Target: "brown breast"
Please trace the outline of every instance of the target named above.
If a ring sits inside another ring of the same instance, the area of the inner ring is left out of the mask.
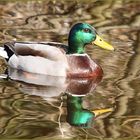
[[[103,73],[103,72],[100,66],[98,65],[91,59],[86,55],[67,55],[67,57],[69,68],[68,73],[68,77],[72,77],[76,78],[75,77],[79,78],[83,77],[82,78],[86,77],[84,78],[91,77],[102,77]]]

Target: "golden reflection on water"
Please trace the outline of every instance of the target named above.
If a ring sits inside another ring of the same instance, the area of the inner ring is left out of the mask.
[[[92,128],[86,129],[70,126],[66,121],[66,101],[65,97],[59,95],[58,97],[48,98],[49,100],[44,99],[38,96],[26,94],[24,90],[19,90],[22,88],[20,83],[14,81],[0,80],[0,138],[26,138],[39,137],[38,139],[62,138],[93,139],[109,138],[120,139],[139,139],[140,127],[140,111],[139,106],[140,94],[139,81],[140,69],[139,65],[140,43],[140,22],[139,18],[140,4],[139,0],[105,0],[96,1],[80,2],[75,1],[71,2],[60,1],[62,2],[52,1],[21,1],[5,2],[7,1],[0,2],[0,41],[1,43],[14,40],[23,41],[57,41],[67,44],[67,35],[71,25],[77,22],[87,22],[95,26],[101,35],[116,48],[116,52],[110,52],[96,48],[88,48],[87,53],[100,64],[104,71],[104,77],[102,82],[93,93],[88,94],[83,101],[83,106],[89,109],[93,109],[111,107],[115,107],[115,111],[110,115],[96,119]],[[6,66],[2,58],[0,62],[1,68],[0,70],[2,74],[6,68]],[[57,91],[58,94],[61,91]]]

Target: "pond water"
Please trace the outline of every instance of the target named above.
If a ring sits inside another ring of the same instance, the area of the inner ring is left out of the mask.
[[[11,41],[53,41],[67,44],[67,37],[70,27],[77,22],[86,22],[94,26],[102,37],[115,47],[116,51],[112,52],[93,47],[88,47],[86,51],[92,59],[97,60],[104,72],[104,76],[102,82],[98,84],[99,81],[85,80],[78,81],[61,78],[48,77],[35,75],[30,75],[26,73],[19,72],[12,69],[8,69],[4,60],[0,57],[0,71],[1,75],[0,84],[0,139],[33,139],[37,140],[58,139],[91,139],[96,140],[101,139],[106,140],[133,140],[140,139],[140,86],[139,88],[140,80],[140,0],[113,0],[63,1],[28,1],[15,1],[0,1],[0,43]],[[85,125],[76,125],[73,121],[74,111],[70,111],[75,107],[75,104],[82,109],[82,113],[85,111],[89,113],[92,110],[108,108],[114,108],[113,112],[94,117],[93,114],[88,115],[93,119],[87,119],[90,121]],[[84,96],[70,96],[78,93]],[[29,81],[26,80],[27,75],[31,77]],[[78,84],[78,89],[72,86]],[[96,85],[96,90],[93,90]],[[71,94],[65,94],[66,92]]]

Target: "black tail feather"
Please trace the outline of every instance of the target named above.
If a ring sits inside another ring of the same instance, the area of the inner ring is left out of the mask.
[[[6,58],[7,62],[9,59],[14,53],[11,49],[9,45],[9,43],[5,43],[4,46],[4,50],[7,52],[8,58]]]

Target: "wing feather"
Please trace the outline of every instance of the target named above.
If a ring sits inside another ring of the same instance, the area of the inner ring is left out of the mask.
[[[5,47],[6,50],[8,50],[8,53],[12,53],[18,56],[18,55],[25,56],[37,56],[46,58],[52,60],[57,61],[61,60],[65,60],[66,58],[65,54],[67,53],[62,49],[64,46],[67,46],[60,43],[56,44],[58,43],[49,42],[51,43],[47,42],[49,43],[45,42],[47,43],[43,42],[42,43],[32,42],[14,42],[12,43],[5,43],[4,47]],[[58,45],[61,46],[62,45],[62,48],[61,47],[58,47]],[[11,54],[10,56],[12,56]]]

